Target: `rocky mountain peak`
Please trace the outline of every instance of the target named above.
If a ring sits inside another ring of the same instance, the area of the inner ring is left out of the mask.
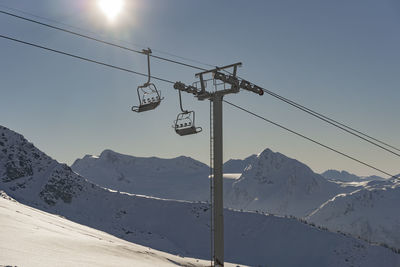
[[[23,177],[32,176],[36,173],[42,173],[46,167],[53,163],[53,160],[35,147],[32,143],[28,142],[23,136],[5,127],[0,126],[0,179],[4,182],[10,182],[19,179]]]
[[[65,164],[61,164],[48,156],[38,149],[31,143],[21,135],[5,127],[0,126],[0,188],[7,193],[11,192],[18,197],[28,201],[39,197],[46,203],[51,206],[56,204],[60,200],[65,203],[70,203],[73,197],[79,193],[83,188],[82,182],[84,179],[72,171],[70,167]]]

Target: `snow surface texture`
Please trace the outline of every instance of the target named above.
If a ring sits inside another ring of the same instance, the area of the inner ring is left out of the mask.
[[[356,188],[349,186],[343,186],[337,183],[328,181],[320,175],[313,172],[309,167],[294,159],[289,158],[282,154],[266,149],[261,153],[246,168],[239,179],[233,183],[230,193],[226,198],[227,200],[226,205],[237,209],[252,210],[258,210],[281,215],[293,215],[297,217],[303,217],[307,215],[317,208],[323,203],[338,194],[352,191]]]
[[[375,175],[363,177],[355,175],[343,170],[344,171],[332,170],[328,170],[324,172],[321,175],[327,179],[336,181],[347,182],[363,182],[376,181],[374,180],[380,181],[387,180],[383,178]]]
[[[395,180],[390,181],[381,181],[369,182],[365,188],[356,191],[349,194],[341,194],[328,201],[310,215],[307,220],[335,231],[340,231],[349,233],[367,240],[384,243],[392,247],[396,247],[400,252],[400,215],[398,205],[400,202],[400,182]]]
[[[105,189],[89,182],[75,173],[67,166],[59,164],[38,150],[21,136],[5,128],[0,127],[1,146],[0,151],[0,188],[18,201],[45,211],[61,215],[71,220],[106,232],[131,242],[166,252],[194,258],[209,259],[210,251],[210,210],[208,204],[166,200],[121,193]],[[254,213],[225,210],[225,257],[227,261],[254,266],[345,266],[400,266],[400,255],[388,249],[346,236],[322,230],[292,219]]]
[[[38,266],[42,267],[65,266],[87,267],[116,266],[141,266],[146,267],[161,266],[206,266],[209,262],[201,260],[179,257],[128,242],[108,234],[67,220],[59,216],[54,215],[20,204],[0,191],[0,264],[6,264],[10,266]],[[231,264],[227,266],[236,266]]]

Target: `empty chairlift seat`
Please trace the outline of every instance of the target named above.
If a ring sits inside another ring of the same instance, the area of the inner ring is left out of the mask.
[[[175,129],[176,133],[182,136],[194,134],[196,134],[202,131],[202,127],[196,127],[194,123],[195,117],[194,111],[187,111],[177,114],[177,118],[174,122],[173,128]]]
[[[159,92],[154,84],[150,83],[138,87],[137,90],[139,101],[139,106],[134,106],[132,107],[132,111],[139,112],[141,112],[155,109],[158,105],[159,106],[162,99]]]

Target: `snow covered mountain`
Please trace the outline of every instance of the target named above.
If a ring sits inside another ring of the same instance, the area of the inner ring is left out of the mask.
[[[252,163],[257,157],[258,156],[254,154],[250,156],[242,160],[243,159],[231,159],[224,163],[223,167],[224,173],[242,173],[246,167]]]
[[[313,172],[309,167],[294,159],[289,158],[282,154],[267,149],[260,153],[257,157],[244,171],[239,179],[233,183],[231,192],[227,199],[226,205],[233,208],[248,210],[261,210],[270,213],[284,215],[293,215],[299,217],[304,217],[320,206],[321,204],[340,193],[353,191],[356,188],[349,186],[343,186],[337,183],[328,181],[320,175]]]
[[[375,175],[362,177],[355,175],[343,170],[344,171],[332,170],[328,170],[324,172],[321,175],[327,179],[336,181],[347,182],[361,182],[378,181],[382,181],[387,180],[383,178]]]
[[[338,195],[325,203],[306,219],[316,224],[324,226],[332,230],[346,232],[364,239],[376,242],[383,242],[390,246],[400,249],[400,215],[398,205],[400,202],[400,183],[397,179],[392,181],[373,181],[368,183],[366,187],[351,193]]]
[[[97,184],[104,187],[119,191],[138,194],[170,199],[202,201],[209,199],[209,167],[202,163],[191,158],[182,156],[177,158],[169,159],[163,159],[154,157],[148,158],[143,158],[120,154],[110,150],[104,150],[98,157],[87,155],[81,159],[77,159],[71,167],[76,172]]]
[[[210,248],[210,210],[208,204],[166,200],[117,192],[99,187],[75,173],[67,166],[58,163],[37,149],[20,135],[0,126],[0,189],[21,203],[49,212],[63,216],[72,221],[103,231],[132,242],[166,252],[194,258],[208,259]],[[375,266],[400,266],[400,255],[380,246],[371,245],[366,242],[349,237],[319,229],[292,219],[254,213],[225,210],[225,255],[227,261],[242,264],[276,266]]]
[[[224,169],[225,173],[239,170],[244,166],[248,167],[242,169],[243,174],[240,179],[224,179],[224,191],[225,205],[230,208],[250,210],[261,210],[282,215],[293,215],[301,217],[307,215],[338,193],[349,192],[357,188],[353,186],[346,186],[327,181],[317,174],[313,173],[307,166],[295,160],[290,159],[278,153],[274,153],[268,149],[259,156],[253,155],[243,160],[228,160],[224,166],[228,166],[228,170]],[[98,156],[86,156],[75,161],[71,168],[75,171],[96,184],[107,188],[124,192],[170,199],[197,201],[208,201],[209,197],[209,166],[190,158],[180,157],[172,159],[148,158],[143,158],[120,154],[110,150],[105,150]],[[271,153],[271,160],[286,162],[278,171],[273,171],[269,173],[270,169],[255,170],[265,163],[265,166],[278,166],[273,162],[266,162],[265,155]],[[264,178],[252,177],[259,174],[270,178],[268,182],[259,180]],[[291,191],[296,195],[291,197],[286,184],[291,184]],[[310,188],[300,188],[301,186]]]

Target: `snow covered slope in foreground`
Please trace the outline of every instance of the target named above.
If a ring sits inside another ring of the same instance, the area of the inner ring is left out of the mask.
[[[199,200],[206,201],[209,197],[209,181],[208,177],[209,173],[209,167],[202,163],[191,158],[183,156],[171,159],[165,159],[153,157],[149,158],[136,157],[122,154],[109,150],[105,150],[98,156],[87,155],[81,159],[77,159],[71,167],[76,172],[93,182],[103,187],[124,192],[171,199],[187,200],[191,200],[195,201]]]
[[[0,263],[12,266],[38,266],[42,267],[65,266],[87,267],[116,266],[141,266],[146,267],[161,266],[207,266],[208,261],[181,257],[169,254],[131,243],[115,237],[111,235],[67,220],[59,216],[54,215],[26,206],[15,201],[0,192]],[[230,266],[237,266],[232,264],[226,264]]]
[[[339,230],[343,232],[350,233],[355,236],[359,236],[367,240],[385,243],[390,246],[400,249],[400,214],[399,210],[400,196],[400,182],[394,180],[390,181],[381,181],[369,182],[366,187],[349,194],[341,194],[328,201],[310,215],[307,219],[315,224],[322,225],[330,229],[335,231]]]

